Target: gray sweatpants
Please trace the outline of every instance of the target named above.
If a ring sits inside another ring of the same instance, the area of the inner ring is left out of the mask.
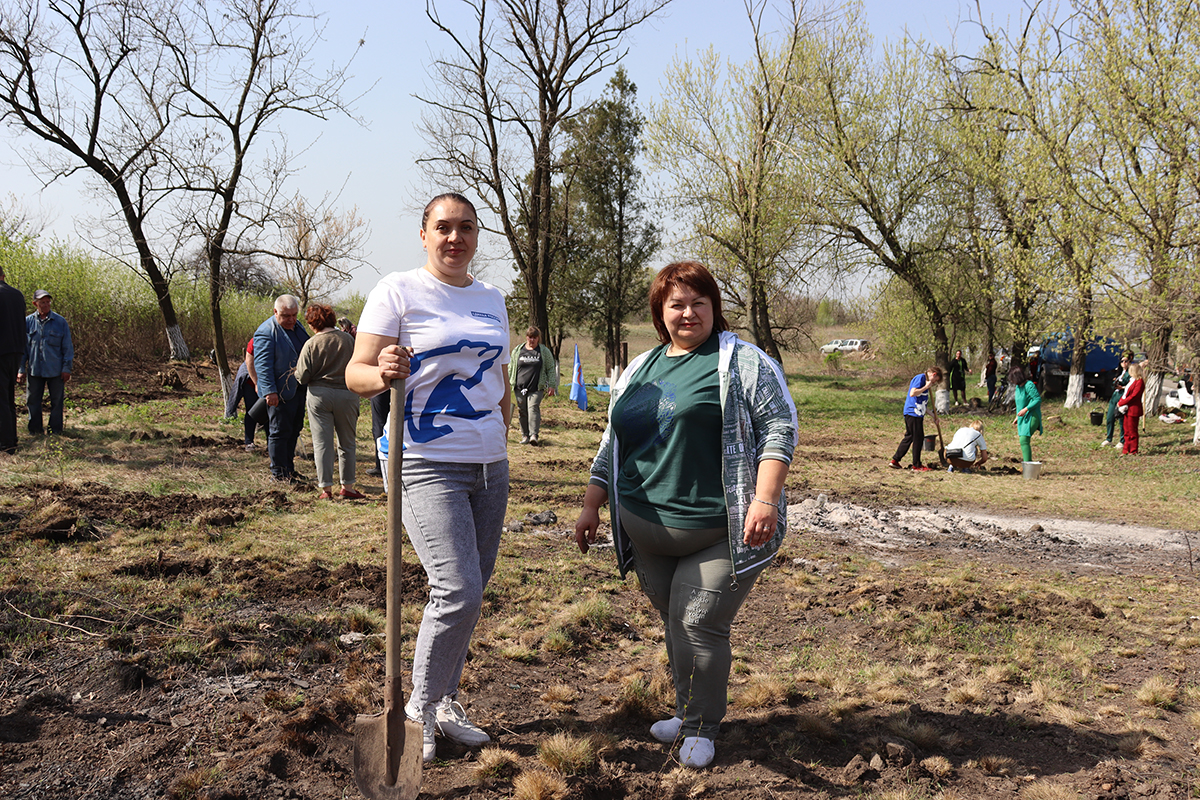
[[[356,479],[356,435],[361,399],[357,394],[344,389],[320,386],[310,386],[306,398],[306,406],[312,435],[317,484],[319,488],[330,488],[333,484],[333,471],[335,456],[334,442],[336,437],[336,454],[340,484],[353,485]]]
[[[407,705],[419,710],[447,695],[456,695],[467,654],[470,639],[480,615],[484,591],[495,565],[508,498],[509,473],[507,460],[484,464],[462,464],[406,458],[402,471],[402,519],[406,532],[426,572],[429,585],[429,598],[423,613],[413,659],[413,691]]]
[[[668,656],[676,694],[676,716],[683,720],[681,736],[715,739],[726,711],[731,658],[730,634],[732,622],[762,568],[737,576],[735,590],[727,527],[697,530],[670,528],[642,519],[622,506],[619,519],[634,548],[635,567],[641,587],[664,622]]]

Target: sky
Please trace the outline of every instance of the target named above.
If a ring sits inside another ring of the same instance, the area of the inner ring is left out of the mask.
[[[320,64],[342,62],[354,55],[346,97],[363,95],[353,107],[366,126],[341,117],[316,126],[295,118],[287,124],[288,143],[301,168],[292,186],[314,202],[328,194],[339,195],[340,208],[355,206],[371,227],[364,254],[367,265],[360,266],[346,291],[368,293],[382,274],[418,267],[425,262],[418,236],[420,210],[426,198],[452,187],[430,186],[414,159],[426,147],[416,129],[424,106],[414,95],[434,91],[426,77],[428,63],[444,48],[442,36],[425,17],[423,0],[373,0],[334,4],[326,0],[313,0],[315,11],[326,15],[325,41],[315,60]],[[674,0],[659,17],[632,31],[624,66],[637,87],[642,108],[664,96],[660,78],[676,56],[686,59],[712,45],[722,56],[739,63],[749,59],[752,33],[740,0]],[[78,241],[76,220],[95,208],[96,200],[85,192],[83,180],[73,177],[44,190],[24,164],[21,151],[35,140],[0,129],[0,208],[11,193],[24,211],[45,222],[48,236]],[[875,41],[896,41],[906,34],[946,46],[956,41],[969,52],[979,41],[976,0],[864,0],[866,18]],[[998,29],[1020,19],[1025,0],[979,0],[984,21]],[[505,288],[513,278],[501,265],[486,266],[482,277]],[[507,246],[495,238],[481,244],[481,252],[494,257],[505,256]],[[452,20],[455,0],[440,0],[444,20]],[[595,95],[600,95],[610,75],[593,78]]]

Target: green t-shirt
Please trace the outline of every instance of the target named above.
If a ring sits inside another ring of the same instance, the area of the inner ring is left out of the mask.
[[[688,354],[668,357],[665,344],[651,353],[618,400],[612,412],[612,424],[620,449],[621,466],[616,485],[620,502],[643,519],[673,528],[696,529],[719,527],[728,523],[721,467],[722,416],[719,395],[718,360],[719,336],[715,331],[706,342]]]

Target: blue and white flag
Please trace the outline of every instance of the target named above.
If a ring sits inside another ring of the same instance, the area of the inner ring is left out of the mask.
[[[582,367],[577,343],[574,348],[574,363],[573,372],[569,396],[571,400],[576,402],[581,410],[587,410],[587,395],[583,377]]]

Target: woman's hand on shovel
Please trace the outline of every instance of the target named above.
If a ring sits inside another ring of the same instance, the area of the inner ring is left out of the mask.
[[[389,345],[379,352],[378,359],[378,365],[381,376],[387,384],[394,380],[407,378],[410,373],[410,361],[413,351],[411,347],[402,347],[398,345]]]

